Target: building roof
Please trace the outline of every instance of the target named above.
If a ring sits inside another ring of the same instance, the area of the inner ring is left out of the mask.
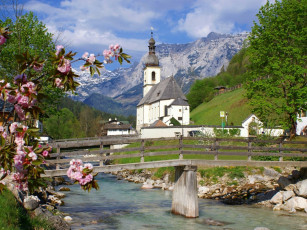
[[[188,101],[181,98],[176,98],[171,105],[185,106],[189,106],[188,102],[186,102]]]
[[[3,101],[5,100],[0,99],[0,112],[10,113],[11,112],[14,110],[14,105],[8,102]]]
[[[132,128],[130,124],[105,124],[103,127],[104,130],[113,130],[116,129],[114,130],[122,129],[120,130],[127,129],[132,129]]]
[[[151,104],[155,102],[160,100],[177,99],[179,98],[185,101],[187,101],[187,99],[179,86],[176,82],[173,76],[172,76],[165,79],[159,83],[153,86],[146,95],[142,99],[138,104],[137,106],[143,105],[146,104]]]
[[[163,122],[161,120],[157,120],[149,126],[154,127],[167,127],[167,125]]]

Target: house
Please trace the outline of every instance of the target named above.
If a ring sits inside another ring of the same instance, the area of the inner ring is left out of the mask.
[[[219,94],[224,92],[226,89],[226,87],[224,86],[218,86],[214,88],[214,89],[218,91]]]
[[[104,124],[102,128],[102,136],[121,135],[128,135],[135,134],[135,130],[131,127],[133,126],[127,122],[123,121],[117,121],[116,117],[113,121],[110,117],[109,121]]]
[[[296,134],[299,135],[307,135],[307,111],[303,111],[304,110],[300,111],[300,112],[297,117],[297,121]]]
[[[171,119],[174,118],[182,125],[188,125],[190,120],[190,108],[187,99],[179,86],[176,82],[173,76],[171,76],[161,81],[161,69],[159,65],[159,61],[155,53],[155,41],[151,35],[149,42],[149,51],[145,61],[143,91],[143,97],[137,106],[137,114],[136,127],[137,131],[140,131],[142,127],[148,127],[157,124],[164,124],[168,126],[171,125]],[[157,123],[157,121],[161,121],[162,123]]]

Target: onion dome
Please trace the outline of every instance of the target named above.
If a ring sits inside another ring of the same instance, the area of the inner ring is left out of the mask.
[[[151,37],[148,43],[149,43],[149,51],[147,56],[145,60],[145,66],[159,66],[159,61],[155,54],[155,41],[153,37],[152,38],[153,34],[151,31]]]

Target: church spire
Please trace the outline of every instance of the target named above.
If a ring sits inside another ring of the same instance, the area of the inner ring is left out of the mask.
[[[155,50],[156,46],[155,45],[155,41],[153,37],[153,32],[151,29],[151,37],[148,43],[149,43],[149,50],[147,58],[146,56],[145,65],[148,66],[159,66],[159,61],[155,54]]]

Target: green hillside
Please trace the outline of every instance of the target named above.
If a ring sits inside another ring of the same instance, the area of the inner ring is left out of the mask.
[[[242,121],[244,121],[251,113],[251,107],[247,104],[247,100],[244,96],[245,90],[242,88],[231,92],[224,93],[218,96],[214,97],[211,101],[203,103],[196,108],[191,112],[191,119],[195,125],[221,125],[220,111],[228,112],[228,125],[241,125]]]

